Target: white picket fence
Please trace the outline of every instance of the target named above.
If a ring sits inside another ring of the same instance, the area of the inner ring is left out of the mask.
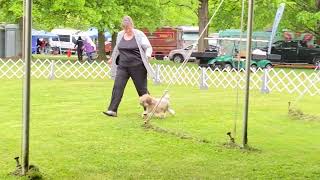
[[[203,89],[210,88],[237,88],[244,89],[245,85],[245,71],[243,70],[238,71],[236,70],[226,71],[218,70],[213,70],[209,68],[191,67],[183,67],[158,64],[153,64],[153,68],[156,74],[154,81],[156,84],[161,83],[168,83],[191,86],[197,86]],[[250,89],[258,89],[265,93],[274,92],[272,91],[279,92],[296,93],[301,95],[306,94],[313,96],[320,95],[320,71],[316,70],[312,72],[298,72],[291,70],[276,70],[278,69],[260,70],[251,73],[250,84]],[[32,67],[31,76],[37,78],[47,78],[51,79],[60,78],[73,78],[78,79],[82,78],[87,79],[104,79],[109,78],[110,66],[105,62],[94,62],[90,64],[87,62],[84,63],[68,61],[40,60],[32,61],[31,69]],[[6,78],[10,79],[17,78],[22,78],[24,73],[24,62],[21,60],[0,60],[0,78]]]

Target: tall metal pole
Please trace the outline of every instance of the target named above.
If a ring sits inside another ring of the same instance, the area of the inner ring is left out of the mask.
[[[22,175],[26,175],[28,171],[29,165],[29,127],[30,121],[29,123],[30,117],[30,83],[31,55],[31,34],[32,18],[31,14],[32,8],[32,0],[25,0],[24,13],[24,42],[23,55],[25,63],[24,85],[23,88],[23,130],[22,135],[23,133],[22,152]]]
[[[248,0],[248,16],[247,31],[247,35],[246,60],[246,79],[245,96],[245,100],[244,104],[245,104],[244,108],[243,127],[243,147],[246,147],[247,145],[248,140],[247,135],[248,116],[249,104],[249,97],[250,77],[250,64],[252,57],[251,47],[252,45],[252,40],[253,14],[254,8],[253,10],[254,4],[254,0]]]

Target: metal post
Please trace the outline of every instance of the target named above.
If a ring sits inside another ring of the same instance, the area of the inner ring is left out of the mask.
[[[24,47],[23,51],[25,63],[25,71],[24,75],[25,75],[24,81],[23,92],[23,138],[22,146],[23,144],[22,151],[22,175],[26,175],[28,171],[29,165],[29,134],[30,102],[30,80],[31,58],[31,33],[32,19],[31,14],[32,4],[32,0],[25,0],[24,13]]]
[[[247,135],[248,114],[249,104],[249,97],[250,77],[250,66],[252,51],[251,53],[252,37],[253,18],[253,14],[254,8],[253,10],[254,4],[254,0],[249,0],[248,3],[248,14],[247,33],[247,46],[246,51],[247,49],[246,56],[246,79],[245,96],[245,100],[244,104],[245,104],[244,108],[243,127],[243,147],[246,147],[247,145],[248,140]]]
[[[50,64],[50,69],[49,80],[53,80],[55,77],[55,71],[54,73],[55,69],[54,71],[55,62],[53,59]]]
[[[156,70],[155,75],[154,84],[156,85],[160,84],[160,66],[158,63],[156,66]]]
[[[268,69],[264,69],[264,72],[262,78],[262,82],[261,93],[266,93],[266,94],[270,92],[269,87],[268,89],[269,74],[268,76],[269,71]]]
[[[206,68],[202,67],[201,69],[200,82],[200,89],[208,89],[208,86],[206,82],[207,79]]]

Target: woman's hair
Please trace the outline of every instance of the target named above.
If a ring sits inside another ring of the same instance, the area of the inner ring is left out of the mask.
[[[122,20],[122,26],[123,28],[129,26],[134,27],[134,24],[132,18],[129,16],[124,16]]]

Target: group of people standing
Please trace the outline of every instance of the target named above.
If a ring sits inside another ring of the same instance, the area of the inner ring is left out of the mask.
[[[88,62],[91,63],[93,62],[93,54],[96,50],[96,46],[92,40],[88,37],[86,37],[84,41],[81,37],[82,36],[79,36],[75,44],[75,47],[73,48],[76,48],[78,57],[78,60],[81,61],[83,60],[83,52],[85,52],[88,58]]]
[[[49,41],[42,38],[38,38],[37,41],[37,45],[36,43],[37,48],[37,52],[35,53],[40,54],[46,54],[50,53],[50,46]]]

